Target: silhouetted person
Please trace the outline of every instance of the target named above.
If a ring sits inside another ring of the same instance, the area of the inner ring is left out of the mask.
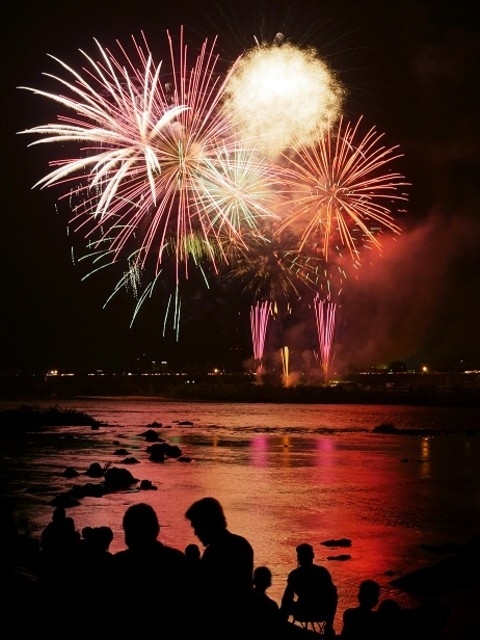
[[[286,587],[282,599],[280,608],[285,620],[291,616],[299,622],[316,621],[326,620],[325,635],[334,635],[333,624],[337,607],[338,599],[337,589],[333,582],[330,572],[324,567],[314,563],[314,551],[312,546],[306,542],[296,547],[298,567],[288,574]]]
[[[185,555],[181,550],[165,545],[159,540],[160,526],[156,513],[152,506],[145,503],[137,503],[127,508],[123,518],[124,537],[127,548],[114,554],[112,563],[113,573],[112,591],[118,603],[125,603],[126,609],[116,623],[116,628],[122,635],[129,632],[150,637],[154,628],[157,636],[164,638],[174,638],[188,636],[187,628],[189,603],[188,598],[188,580]]]
[[[279,605],[267,593],[267,589],[272,585],[272,574],[269,568],[265,566],[260,566],[254,569],[253,578],[253,617],[255,621],[254,628],[249,637],[260,640],[272,639],[273,640],[306,640],[317,637],[312,631],[308,631],[284,619],[283,615],[281,614]]]
[[[41,534],[41,548],[43,552],[56,556],[70,556],[77,553],[80,540],[80,535],[76,530],[74,521],[72,517],[67,516],[65,508],[61,506],[57,506],[53,511],[51,520],[44,529]]]
[[[358,591],[357,598],[359,605],[345,610],[343,614],[343,624],[340,636],[343,640],[356,640],[373,639],[377,638],[378,628],[377,612],[372,610],[378,605],[380,593],[380,586],[375,580],[365,580],[360,583]]]
[[[201,575],[202,587],[199,596],[199,617],[202,621],[203,630],[211,635],[223,638],[231,632],[231,625],[238,633],[243,632],[247,633],[249,629],[252,607],[254,552],[252,547],[246,538],[228,531],[226,517],[219,501],[212,497],[205,497],[195,502],[187,509],[185,516],[190,522],[195,534],[205,548],[201,558]]]
[[[405,638],[411,638],[411,636],[407,631],[407,618],[406,613],[401,607],[397,601],[390,598],[382,600],[378,605],[377,610],[377,627],[378,629],[377,636],[379,640],[405,640]]]
[[[75,526],[74,519],[66,514],[65,508],[57,505],[52,514],[52,519],[43,530],[40,537],[41,552],[39,577],[44,607],[46,611],[55,603],[56,621],[60,624],[67,623],[78,604],[78,597],[81,592],[80,583],[80,561],[79,554],[81,537]]]
[[[98,593],[98,596],[107,587],[106,580],[110,578],[112,571],[113,554],[109,550],[110,545],[113,540],[113,532],[111,528],[107,526],[101,526],[97,527],[85,527],[82,531],[82,539],[79,550],[80,566],[84,588],[88,589],[91,594]]]
[[[254,569],[253,578],[253,600],[254,614],[259,630],[259,637],[278,637],[284,621],[280,614],[279,604],[267,594],[267,589],[272,585],[272,574],[269,568],[265,566],[260,566]]]

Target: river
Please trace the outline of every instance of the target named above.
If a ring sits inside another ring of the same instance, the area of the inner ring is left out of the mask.
[[[57,427],[18,441],[2,441],[1,492],[17,496],[19,506],[37,536],[51,517],[50,500],[73,485],[91,480],[86,476],[66,480],[62,472],[71,465],[83,475],[92,462],[125,467],[116,451],[124,449],[139,462],[127,466],[136,479],[149,479],[158,490],[144,491],[138,487],[97,498],[84,498],[79,506],[69,509],[79,530],[85,526],[110,525],[114,531],[113,552],[124,547],[120,521],[127,506],[140,500],[153,504],[161,521],[161,540],[180,548],[197,541],[183,513],[194,500],[207,495],[215,496],[223,504],[230,529],[247,537],[255,550],[255,565],[267,565],[274,575],[269,595],[279,602],[288,573],[296,564],[295,546],[304,541],[313,544],[317,562],[327,566],[340,592],[336,628],[339,632],[342,610],[355,604],[360,580],[372,577],[382,585],[381,598],[394,597],[406,606],[416,603],[413,597],[390,587],[389,580],[439,559],[421,546],[463,543],[480,532],[480,437],[473,434],[480,424],[480,408],[336,405],[233,404],[171,401],[142,397],[90,398],[62,401],[59,407],[86,412],[104,424],[96,431],[86,427]],[[183,463],[173,458],[161,463],[151,462],[143,432],[154,422],[156,431],[171,444],[176,444],[191,461]],[[373,433],[374,426],[389,423],[400,429],[430,430],[427,435]],[[351,539],[351,548],[330,548],[321,542],[342,538]]]

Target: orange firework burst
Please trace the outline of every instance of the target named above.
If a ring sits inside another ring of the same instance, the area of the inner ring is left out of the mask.
[[[343,247],[348,250],[355,264],[360,264],[360,246],[371,244],[381,249],[380,235],[385,229],[398,235],[402,229],[396,224],[392,210],[392,204],[408,200],[406,194],[399,190],[408,185],[403,175],[391,169],[392,163],[401,156],[397,146],[386,147],[381,144],[383,136],[372,127],[363,136],[360,131],[361,117],[354,126],[341,118],[337,126],[318,136],[315,144],[302,146],[296,154],[284,154],[286,164],[284,177],[287,181],[291,196],[289,211],[277,229],[280,234],[288,228],[299,234],[299,251],[308,245],[318,247],[327,262],[333,249],[340,253]]]

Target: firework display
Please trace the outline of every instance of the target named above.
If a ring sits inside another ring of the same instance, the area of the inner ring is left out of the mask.
[[[405,178],[391,167],[401,155],[396,146],[384,146],[374,126],[364,130],[363,118],[352,124],[341,115],[345,91],[330,69],[313,48],[297,47],[279,33],[272,44],[259,44],[242,53],[220,74],[215,41],[204,40],[197,51],[187,46],[182,28],[177,39],[166,31],[166,56],[157,60],[145,37],[131,39],[130,49],[117,41],[119,56],[96,41],[96,56],[81,52],[86,64],[79,70],[52,56],[63,72],[59,75],[45,74],[58,89],[51,91],[21,87],[60,106],[56,122],[32,127],[19,132],[34,137],[30,145],[48,144],[62,150],[36,188],[59,187],[68,210],[68,223],[83,246],[81,260],[90,265],[85,278],[106,268],[118,269],[121,275],[106,301],[125,290],[134,297],[133,321],[146,301],[160,290],[166,304],[165,320],[171,313],[178,340],[182,287],[195,270],[205,282],[218,277],[242,282],[251,297],[250,325],[256,370],[261,373],[269,314],[282,302],[288,307],[302,299],[314,300],[322,371],[326,379],[330,365],[337,304],[330,301],[341,292],[335,272],[344,279],[350,267],[359,268],[364,246],[380,250],[382,233],[401,234],[394,209],[405,200]],[[289,347],[281,345],[284,373],[289,364]]]

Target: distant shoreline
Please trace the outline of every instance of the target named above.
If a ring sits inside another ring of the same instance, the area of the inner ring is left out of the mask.
[[[37,376],[0,376],[0,401],[12,403],[25,404],[31,401],[44,401],[54,404],[59,401],[92,398],[150,398],[158,401],[252,403],[325,404],[382,404],[387,405],[480,407],[480,387],[474,379],[456,379],[395,376],[362,376],[347,382],[340,382],[331,385],[313,384],[301,384],[286,386],[268,380],[263,384],[256,384],[254,378],[240,374],[212,376],[208,375],[130,375],[112,374],[108,375]]]

